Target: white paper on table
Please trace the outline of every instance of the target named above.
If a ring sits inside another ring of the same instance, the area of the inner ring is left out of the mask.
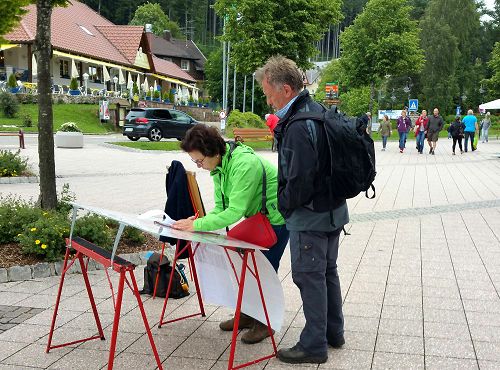
[[[151,210],[144,213],[140,214],[137,218],[141,220],[146,220],[155,222],[163,226],[170,226],[175,223],[175,220],[171,219],[164,211],[160,210]]]
[[[224,306],[235,309],[237,301],[239,287],[233,270],[224,249],[218,245],[208,244],[200,244],[194,257],[203,300],[210,303]],[[260,251],[256,249],[255,257],[267,310],[272,328],[278,333],[281,329],[284,318],[284,296],[280,280],[272,266]],[[265,324],[266,320],[256,279],[247,267],[241,311]],[[243,260],[235,251],[228,250],[239,280]],[[248,260],[248,265],[254,271],[250,254]]]

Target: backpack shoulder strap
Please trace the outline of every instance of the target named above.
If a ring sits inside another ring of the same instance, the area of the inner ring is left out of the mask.
[[[298,112],[292,116],[289,122],[287,123],[289,124],[296,121],[303,120],[307,120],[322,121],[322,123],[325,119],[325,112],[312,112],[308,111],[310,112]]]

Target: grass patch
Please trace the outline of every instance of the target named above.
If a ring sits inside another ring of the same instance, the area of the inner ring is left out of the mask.
[[[113,125],[108,123],[101,123],[98,116],[98,105],[92,104],[53,104],[54,132],[57,131],[62,124],[69,121],[77,123],[78,127],[85,133],[101,134],[111,132],[116,132]],[[38,104],[21,104],[19,113],[13,118],[9,118],[0,113],[0,131],[16,131],[21,128],[26,132],[38,132]],[[27,115],[31,116],[34,127],[23,127],[23,118]],[[16,127],[2,127],[1,125],[18,126]]]
[[[108,144],[110,144],[143,150],[154,150],[171,151],[180,150],[180,141],[161,141],[159,142],[141,141],[142,140],[134,142],[131,141],[127,142],[112,142]],[[267,150],[271,150],[271,142],[261,141],[256,142],[245,142],[245,144],[251,147],[255,150],[260,150],[258,149]]]

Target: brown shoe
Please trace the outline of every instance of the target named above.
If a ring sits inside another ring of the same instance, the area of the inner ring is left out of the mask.
[[[255,322],[252,328],[248,331],[243,334],[241,338],[242,342],[248,344],[253,344],[261,342],[261,341],[270,336],[269,331],[267,325],[263,324],[255,319],[254,323]],[[274,335],[274,331],[273,329],[273,333]]]
[[[240,317],[238,329],[243,329],[252,328],[254,324],[255,319],[241,312]],[[224,331],[231,331],[233,330],[234,322],[234,316],[232,319],[224,321],[219,324],[220,329]]]

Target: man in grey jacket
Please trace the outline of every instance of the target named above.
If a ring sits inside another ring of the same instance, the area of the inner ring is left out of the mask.
[[[438,108],[434,108],[433,115],[429,117],[428,127],[427,132],[427,138],[429,143],[430,149],[429,153],[435,156],[435,151],[437,144],[439,133],[442,129],[444,125],[443,118],[439,114]]]
[[[338,198],[330,199],[324,173],[328,172],[329,158],[329,149],[321,123],[310,120],[291,120],[297,112],[323,112],[325,109],[311,98],[307,90],[303,90],[303,76],[294,62],[279,55],[269,59],[265,65],[256,72],[256,79],[261,84],[268,103],[276,110],[276,115],[281,118],[274,131],[278,146],[278,208],[285,218],[287,228],[290,232],[290,242],[292,278],[300,291],[306,323],[298,343],[293,347],[278,350],[278,358],[285,363],[325,363],[328,357],[328,345],[339,349],[344,343],[344,323],[342,309],[342,298],[337,265],[340,231],[349,220],[346,200]]]

